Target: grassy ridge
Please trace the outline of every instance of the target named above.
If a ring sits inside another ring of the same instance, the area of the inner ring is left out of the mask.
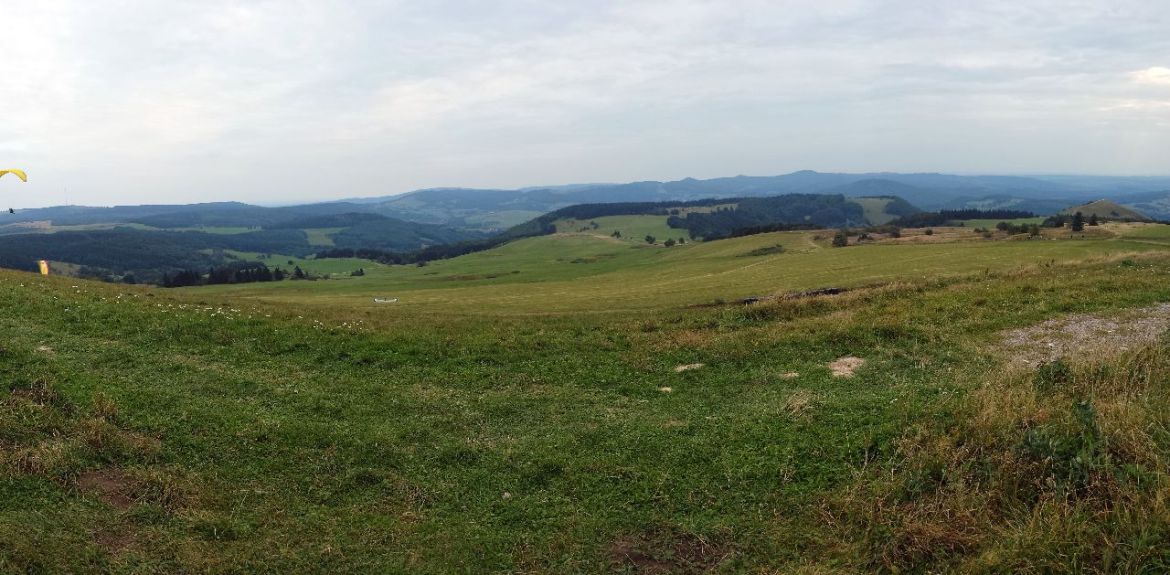
[[[1003,360],[992,350],[1000,331],[1060,314],[1130,308],[1170,299],[1170,258],[1154,246],[1122,239],[881,245],[829,250],[805,234],[775,234],[675,249],[626,245],[620,256],[590,264],[548,263],[623,246],[585,237],[540,238],[556,249],[522,243],[421,268],[378,268],[371,286],[402,286],[406,305],[374,308],[358,301],[357,280],[288,284],[263,292],[242,289],[146,290],[0,271],[3,383],[0,393],[0,572],[594,572],[610,570],[724,571],[995,570],[1156,564],[1167,519],[1152,505],[1167,475],[1165,459],[1114,454],[1114,468],[1134,469],[1111,507],[1059,507],[1060,490],[1043,488],[1057,471],[1034,470],[1038,498],[1014,498],[957,459],[936,462],[948,437],[974,439],[993,467],[1021,441],[1039,412],[1004,411],[1005,425],[993,428],[979,417],[997,396],[978,389],[1033,389],[1025,376],[988,380]],[[775,301],[759,305],[683,308],[716,295],[842,282],[896,281],[839,296]],[[1104,359],[1097,363],[1119,373],[1150,373],[1142,395],[1129,396],[1156,422],[1167,383],[1158,364]],[[1058,423],[1076,401],[1108,394],[1078,383],[1050,403]],[[853,379],[833,378],[825,364],[848,354],[868,361]],[[983,535],[951,540],[945,518],[974,509],[967,531]],[[777,256],[740,258],[757,240],[790,248]],[[496,278],[442,279],[489,269],[535,270]],[[1015,538],[993,538],[995,522],[1031,526]],[[1087,551],[1059,563],[1059,549],[1115,549],[1111,561]],[[1162,453],[1170,444],[1156,433],[1144,440]],[[1074,369],[1077,383],[1100,370],[1092,365]],[[675,365],[697,363],[705,367],[676,374]],[[1144,531],[1108,527],[1138,520]],[[897,514],[900,505],[938,513]],[[980,512],[968,502],[1004,503]],[[821,272],[800,258],[823,257]],[[1129,428],[1101,427],[1109,439]],[[661,289],[682,276],[685,289]],[[621,264],[600,273],[573,270]]]

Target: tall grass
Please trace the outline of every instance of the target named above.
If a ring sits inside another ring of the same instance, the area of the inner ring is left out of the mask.
[[[888,572],[935,570],[975,573],[1170,572],[1170,523],[1168,450],[1170,446],[1170,347],[1164,342],[1132,352],[1053,362],[1036,370],[1018,370],[989,378],[983,386],[955,405],[956,421],[939,432],[920,427],[906,431],[889,462],[862,469],[851,487],[828,498],[822,514],[859,567]]]

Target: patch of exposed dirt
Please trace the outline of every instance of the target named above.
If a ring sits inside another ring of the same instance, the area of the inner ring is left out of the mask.
[[[853,356],[846,356],[838,359],[828,364],[828,366],[832,373],[833,377],[843,377],[848,378],[854,376],[856,371],[865,365],[866,360]]]
[[[94,495],[100,500],[118,509],[124,510],[130,507],[134,502],[132,495],[135,485],[135,481],[122,471],[114,469],[90,470],[80,475],[76,481],[77,488],[84,493]]]
[[[702,363],[695,363],[693,364],[689,364],[679,365],[674,368],[674,372],[679,373],[703,368],[706,365]]]
[[[1011,356],[1011,362],[1018,365],[1037,366],[1063,358],[1074,357],[1107,351],[1112,352],[1127,351],[1153,342],[1170,328],[1170,302],[1159,305],[1109,314],[1077,314],[1051,319],[1036,325],[1004,332],[1001,339],[1003,350]]]
[[[106,529],[97,532],[94,536],[94,543],[103,550],[109,553],[117,554],[128,550],[136,546],[137,539],[133,531],[129,529]]]
[[[696,574],[712,572],[718,565],[732,555],[732,551],[727,546],[718,544],[692,534],[653,532],[624,536],[611,543],[606,552],[612,565],[618,569],[629,570],[634,573],[653,575],[676,574]]]

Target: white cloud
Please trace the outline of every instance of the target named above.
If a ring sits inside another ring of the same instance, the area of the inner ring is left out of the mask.
[[[1145,85],[1170,86],[1170,68],[1164,67],[1152,67],[1132,72],[1130,76],[1134,82]]]
[[[0,163],[22,165],[37,175],[23,204],[220,200],[280,201],[382,194],[440,185],[519,186],[528,184],[777,173],[801,168],[855,170],[1157,172],[1170,165],[1170,134],[1149,131],[1166,123],[1165,95],[1158,87],[1170,83],[1170,69],[1143,67],[1170,52],[1170,5],[1156,0],[943,1],[926,10],[912,0],[837,0],[815,3],[792,0],[662,0],[553,3],[530,0],[397,0],[390,2],[181,0],[45,0],[22,4],[20,23],[0,34],[0,62],[7,74],[0,86]],[[1132,142],[1136,129],[1155,151],[1140,156],[1149,164],[1116,164],[1112,146]],[[1137,70],[1121,83],[1117,70]]]

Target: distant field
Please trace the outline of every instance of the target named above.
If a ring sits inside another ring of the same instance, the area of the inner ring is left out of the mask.
[[[309,245],[314,246],[329,247],[334,246],[332,235],[346,228],[318,228],[314,229],[304,229]]]
[[[529,221],[542,215],[543,212],[519,210],[510,210],[506,211],[500,211],[466,217],[464,220],[467,225],[472,227],[496,229],[503,230]]]
[[[671,228],[666,224],[667,216],[635,215],[611,216],[597,218],[590,220],[561,220],[556,222],[558,233],[583,233],[609,237],[616,231],[620,232],[622,241],[628,243],[645,243],[645,237],[649,235],[654,236],[659,244],[668,239],[676,239],[682,238],[690,241],[687,230]],[[596,230],[592,229],[592,222],[599,226]],[[587,232],[579,232],[583,228],[587,228]]]
[[[262,254],[254,252],[229,251],[227,251],[241,260],[256,261],[266,264],[270,268],[281,268],[289,272],[297,267],[310,274],[325,276],[335,274],[346,276],[353,271],[362,268],[368,273],[381,268],[388,267],[369,260],[353,258],[329,258],[325,259],[303,258],[278,254]]]
[[[0,226],[0,235],[35,233],[52,233],[68,231],[85,231],[106,230],[123,227],[144,230],[155,230],[159,229],[147,225],[132,223],[109,223],[74,225],[53,225],[47,222],[29,222]]]
[[[875,225],[881,225],[890,222],[898,217],[891,214],[886,214],[885,209],[892,200],[884,198],[851,198],[851,201],[862,206],[864,212],[864,216],[869,223]]]
[[[1141,240],[1164,232],[1133,228],[1118,228],[1125,237],[1061,239],[1034,241],[988,241],[961,228],[933,237],[910,233],[899,241],[830,249],[826,232],[789,232],[758,235],[706,243],[692,242],[671,248],[648,246],[636,239],[616,242],[604,232],[616,226],[639,233],[656,231],[647,216],[615,218],[597,218],[600,230],[520,240],[490,251],[432,263],[424,267],[396,266],[367,267],[368,276],[345,282],[259,284],[198,288],[203,291],[264,300],[365,308],[375,307],[371,297],[391,294],[401,298],[397,309],[414,308],[453,314],[514,314],[587,312],[606,313],[683,306],[822,287],[847,287],[911,279],[934,278],[1013,269],[1024,266],[1155,250],[1160,246]],[[780,243],[787,249],[782,254],[748,258],[738,256]]]

